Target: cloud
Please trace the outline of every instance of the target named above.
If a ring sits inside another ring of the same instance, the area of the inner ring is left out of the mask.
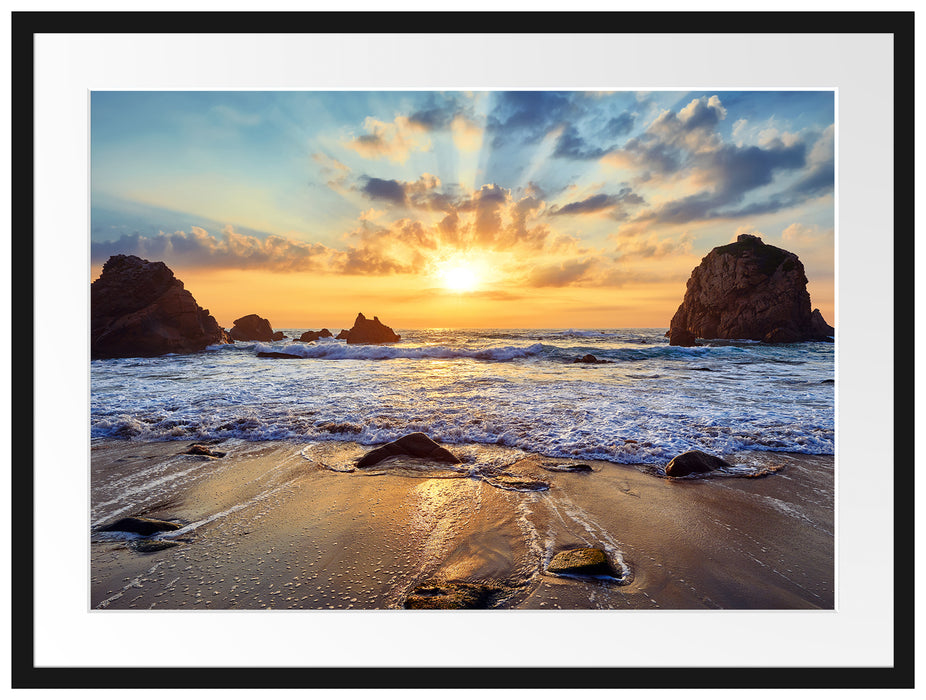
[[[783,241],[792,243],[812,245],[822,244],[831,245],[834,237],[834,229],[830,228],[824,229],[817,225],[807,225],[799,223],[792,223],[782,231],[781,237]]]
[[[683,224],[714,219],[732,219],[774,212],[795,206],[832,187],[834,173],[832,165],[831,127],[811,146],[810,137],[767,128],[758,145],[744,145],[724,142],[717,127],[728,113],[717,95],[692,99],[677,112],[663,110],[640,136],[629,140],[620,150],[607,154],[605,161],[636,172],[631,180],[639,186],[660,187],[684,180],[698,191],[665,200],[650,209],[642,211],[632,220],[631,230],[654,224]],[[743,119],[734,124],[733,134],[740,134],[747,124]],[[803,176],[795,180],[793,174],[802,172]],[[773,189],[777,181],[782,183],[777,191]]]
[[[405,184],[395,180],[387,180],[371,177],[367,177],[361,190],[365,195],[372,199],[384,200],[398,206],[404,206],[406,202]]]
[[[634,258],[662,258],[679,255],[689,255],[692,249],[693,239],[690,233],[686,231],[678,235],[662,238],[652,234],[645,238],[640,237],[624,238],[619,238],[616,246],[617,260],[623,260]]]
[[[637,115],[633,113],[625,111],[619,115],[610,119],[603,130],[609,135],[615,137],[628,133],[633,129]]]
[[[423,104],[408,116],[409,123],[429,131],[445,131],[451,129],[455,121],[461,121],[475,125],[477,120],[474,115],[473,106],[473,101],[463,99],[462,95],[454,93],[428,93]]]
[[[162,232],[155,236],[143,236],[139,234],[124,235],[116,241],[91,242],[91,260],[99,264],[115,254],[133,254],[146,259],[163,261],[170,266],[187,267],[215,267],[239,269],[266,269],[283,272],[327,269],[336,252],[321,244],[313,244],[273,235],[262,238],[237,233],[228,225],[218,236],[194,225],[190,231]]]
[[[516,91],[493,93],[494,102],[486,121],[486,131],[492,138],[491,144],[495,149],[513,143],[527,144],[536,143],[543,139],[549,132],[566,122],[572,108],[571,94],[548,91]]]
[[[449,192],[441,191],[442,185],[440,178],[426,172],[413,182],[402,181],[392,179],[388,180],[362,175],[359,190],[368,198],[386,202],[398,207],[443,211],[450,211],[458,204],[459,196],[451,186]]]
[[[599,193],[580,201],[570,202],[560,207],[553,207],[549,212],[549,216],[596,214],[606,211],[612,211],[616,208],[625,205],[636,206],[644,203],[643,198],[633,192],[631,188],[623,188],[616,194]],[[619,215],[620,219],[625,215],[622,210]]]
[[[335,158],[321,152],[312,154],[312,159],[319,165],[320,171],[323,176],[327,181],[328,186],[336,190],[341,190],[346,182],[350,172],[350,168]]]
[[[365,158],[370,159],[386,158],[395,162],[404,163],[412,151],[425,151],[430,149],[431,143],[427,135],[427,129],[418,123],[411,122],[408,117],[400,115],[391,122],[384,122],[373,117],[367,117],[362,125],[366,131],[358,136],[352,136],[344,145]]]
[[[593,257],[585,259],[575,259],[547,265],[534,268],[527,277],[526,282],[530,287],[561,287],[574,285],[588,278],[590,271],[599,263]]]
[[[581,138],[575,126],[569,125],[564,128],[556,144],[553,156],[575,160],[598,160],[611,151],[611,147],[595,147],[588,144],[585,140]]]

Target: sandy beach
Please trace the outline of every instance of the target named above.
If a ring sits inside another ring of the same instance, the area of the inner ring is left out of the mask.
[[[398,457],[361,470],[353,464],[372,447],[349,442],[213,441],[206,446],[218,456],[183,454],[194,442],[94,439],[91,448],[90,608],[95,609],[400,609],[408,607],[457,607],[539,609],[832,609],[834,605],[834,456],[757,452],[724,456],[750,474],[778,470],[757,478],[715,473],[699,478],[668,479],[651,466],[546,458],[511,448],[480,445],[446,445],[463,463],[451,465]],[[568,576],[546,570],[556,553],[573,548],[597,548],[606,553],[612,576]],[[140,539],[117,538],[97,528],[126,516],[170,520],[182,528]]]

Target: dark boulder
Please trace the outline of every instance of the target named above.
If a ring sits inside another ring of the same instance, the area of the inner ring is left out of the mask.
[[[704,257],[689,279],[683,302],[672,319],[669,332],[670,345],[694,345],[694,337],[706,339],[745,339],[788,338],[788,340],[770,340],[766,342],[796,342],[826,340],[834,333],[833,328],[826,323],[818,309],[812,312],[803,264],[794,253],[763,243],[759,237],[742,233],[734,243],[715,248]]]
[[[271,341],[277,341],[285,339],[287,336],[281,331],[277,331],[273,333],[271,337]]]
[[[285,359],[306,359],[299,355],[290,353],[271,351],[262,351],[257,353],[257,357],[262,358]]]
[[[149,357],[172,353],[186,354],[203,351],[209,345],[228,343],[232,341],[206,309],[201,308],[183,284],[163,262],[151,262],[132,255],[114,255],[104,264],[100,277],[91,284],[90,301],[90,331],[91,359],[126,357]]]
[[[685,476],[694,473],[706,473],[720,468],[733,466],[731,464],[716,456],[697,450],[693,450],[680,454],[672,459],[665,468],[666,475],[674,477]]]
[[[587,354],[582,357],[573,359],[573,363],[596,364],[609,364],[613,362],[607,360],[599,359],[595,356],[591,354]]]
[[[357,467],[369,467],[393,456],[407,456],[441,462],[459,464],[462,461],[448,450],[432,440],[425,433],[416,432],[404,436],[369,452],[358,460],[356,464]]]
[[[318,340],[321,338],[329,338],[333,336],[327,328],[324,328],[319,331],[307,331],[300,335],[299,341],[304,342],[313,342]]]
[[[396,334],[391,328],[381,323],[378,317],[374,316],[373,320],[366,319],[362,313],[359,313],[352,327],[347,333],[345,338],[348,344],[373,344],[392,343],[400,340],[400,335]]]
[[[234,321],[234,325],[229,334],[231,338],[237,341],[260,341],[269,342],[274,340],[274,332],[269,321],[255,314],[249,314]]]
[[[178,530],[182,526],[172,522],[153,519],[134,517],[126,517],[118,520],[111,524],[100,527],[98,531],[105,532],[125,532],[148,536],[157,532]]]
[[[349,334],[349,329],[343,329],[334,337],[338,340],[345,340],[348,338]]]

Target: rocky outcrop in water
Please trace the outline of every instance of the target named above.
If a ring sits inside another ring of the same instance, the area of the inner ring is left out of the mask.
[[[280,337],[275,339],[273,330],[269,320],[263,318],[256,314],[249,314],[234,321],[234,326],[229,332],[230,337],[237,341],[259,341],[268,342],[283,338],[282,332],[278,332]]]
[[[391,457],[400,456],[405,456],[455,464],[461,463],[461,460],[448,450],[437,443],[421,432],[416,432],[404,436],[369,452],[357,461],[356,466],[361,468],[371,466]]]
[[[373,344],[392,343],[400,340],[400,335],[394,333],[393,329],[381,323],[376,315],[372,320],[367,319],[362,313],[359,313],[351,329],[347,331],[342,331],[348,344]]]
[[[324,328],[319,331],[307,331],[302,334],[301,335],[298,340],[302,342],[314,342],[322,338],[332,338],[332,333],[326,328]]]
[[[207,310],[201,308],[183,284],[163,262],[151,262],[132,255],[113,255],[104,265],[100,277],[91,284],[90,323],[91,359],[127,357],[149,357],[172,353],[188,354],[204,350],[207,346],[230,342],[229,337]]]
[[[734,243],[715,248],[704,257],[689,279],[683,302],[672,319],[669,332],[670,345],[692,346],[695,338],[712,339],[745,339],[779,342],[825,341],[833,335],[834,329],[826,323],[818,309],[812,311],[803,264],[794,253],[763,243],[759,237],[742,233]]]
[[[665,468],[666,475],[674,477],[683,476],[695,473],[706,473],[720,468],[733,466],[721,458],[698,450],[692,450],[681,454],[673,458]]]
[[[608,364],[613,363],[608,360],[598,359],[595,355],[591,354],[587,354],[583,356],[575,359],[574,358],[573,363],[591,364]]]

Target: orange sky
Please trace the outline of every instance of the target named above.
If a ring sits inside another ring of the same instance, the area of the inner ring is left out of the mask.
[[[747,232],[798,255],[806,268],[812,304],[834,323],[834,98],[828,91],[687,92],[236,92],[94,92],[91,97],[91,279],[110,255],[122,253],[164,262],[226,329],[239,317],[256,312],[278,328],[348,327],[359,311],[395,327],[666,327],[684,297],[686,280],[705,254]]]

